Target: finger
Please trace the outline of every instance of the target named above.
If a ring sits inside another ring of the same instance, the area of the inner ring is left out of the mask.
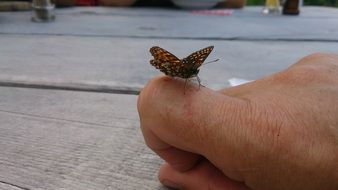
[[[221,93],[231,96],[240,98],[244,98],[269,90],[266,88],[273,88],[284,91],[284,85],[281,89],[279,86],[281,84],[289,84],[294,85],[298,84],[302,86],[306,83],[308,83],[314,79],[317,80],[321,79],[326,81],[328,75],[319,75],[322,73],[328,73],[333,72],[333,70],[337,69],[337,64],[336,59],[338,58],[338,54],[316,53],[305,57],[299,60],[288,68],[284,70],[254,81],[233,87],[228,88],[220,90]],[[323,64],[318,64],[319,61]],[[332,81],[337,82],[337,79]]]
[[[227,177],[220,171],[208,161],[204,160],[197,165],[192,169],[186,172],[180,172],[176,170],[168,164],[164,164],[161,168],[159,174],[159,179],[161,183],[172,188],[190,190],[206,190],[204,189],[213,190],[248,190],[249,188],[244,185],[244,183],[231,180]]]
[[[157,154],[174,168],[179,171],[185,171],[190,169],[195,166],[196,162],[197,163],[201,156],[197,154],[185,151],[182,150],[172,146],[164,142],[154,134],[153,133],[153,132],[146,128],[142,127],[142,131],[145,137],[146,144]]]
[[[185,85],[183,81],[174,79],[167,77],[159,77],[150,81],[142,91],[138,100],[138,108],[140,116],[141,128],[148,146],[156,152],[160,149],[167,148],[171,146],[186,152],[195,153],[193,160],[196,160],[197,155],[202,155],[216,162],[220,163],[224,162],[233,164],[238,161],[242,154],[238,149],[236,144],[240,144],[241,138],[247,136],[246,132],[239,123],[244,118],[241,114],[246,111],[247,104],[244,100],[223,95],[221,93],[204,88],[199,89],[197,85],[188,84],[184,94]],[[230,159],[231,161],[220,159],[217,155],[220,150],[219,144],[227,146],[221,149],[225,151],[226,159]],[[235,167],[240,163],[236,163],[230,167]],[[162,153],[162,157],[167,160],[165,157]]]

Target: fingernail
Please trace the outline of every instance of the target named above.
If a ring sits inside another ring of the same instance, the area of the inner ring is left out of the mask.
[[[161,182],[163,185],[176,189],[180,189],[180,186],[177,184],[167,179],[162,179]]]

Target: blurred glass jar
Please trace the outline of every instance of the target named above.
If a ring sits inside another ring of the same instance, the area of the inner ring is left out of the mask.
[[[32,3],[33,12],[32,21],[37,22],[50,22],[55,20],[55,14],[54,9],[55,11],[55,5],[53,1],[51,0],[33,0]]]
[[[263,14],[280,14],[280,0],[266,0],[265,2],[265,6],[262,11]]]

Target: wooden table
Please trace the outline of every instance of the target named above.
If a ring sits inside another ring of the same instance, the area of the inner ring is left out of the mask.
[[[139,121],[136,107],[137,93],[148,80],[160,73],[150,66],[148,62],[151,58],[148,51],[151,46],[158,45],[171,51],[181,58],[191,52],[210,45],[215,45],[215,49],[209,59],[221,58],[220,62],[207,65],[202,68],[200,75],[203,85],[215,89],[229,87],[229,79],[235,78],[253,80],[284,69],[305,55],[316,52],[338,52],[338,9],[313,7],[302,8],[300,16],[261,15],[261,7],[247,7],[242,10],[235,10],[231,16],[203,15],[180,10],[136,8],[82,8],[57,9],[56,14],[56,21],[52,23],[34,23],[30,21],[31,12],[0,12],[0,183],[0,190],[34,190],[135,189],[166,189],[157,181],[157,170],[162,161],[146,147],[139,126]]]

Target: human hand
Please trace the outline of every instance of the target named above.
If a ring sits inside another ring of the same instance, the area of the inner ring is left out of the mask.
[[[253,82],[219,91],[214,91],[207,88],[198,89],[196,85],[189,84],[184,95],[184,81],[165,77],[159,77],[150,81],[141,92],[138,101],[138,107],[142,131],[147,145],[162,158],[167,162],[160,168],[159,179],[163,184],[174,188],[199,190],[240,189],[338,189],[338,55],[326,54],[314,54],[304,58],[286,70]]]

